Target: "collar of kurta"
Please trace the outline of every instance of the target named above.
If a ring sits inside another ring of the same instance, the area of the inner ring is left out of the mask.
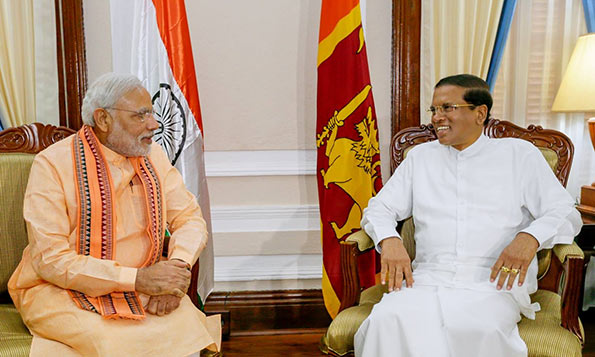
[[[75,135],[72,146],[72,158],[74,166],[78,208],[76,234],[77,239],[76,248],[78,254],[91,256],[98,259],[113,260],[117,249],[115,205],[116,203],[109,166],[106,159],[103,146],[98,140],[91,127],[84,125]],[[149,157],[129,157],[130,161],[145,191],[145,207],[148,219],[147,234],[150,244],[149,253],[141,267],[153,265],[159,260],[162,253],[165,228],[164,209],[164,200],[160,180]],[[123,318],[139,320],[145,318],[145,313],[137,293],[133,291],[125,292],[114,292],[100,297],[91,297],[81,292],[70,290],[70,294],[80,308],[101,314],[104,318],[113,319]]]

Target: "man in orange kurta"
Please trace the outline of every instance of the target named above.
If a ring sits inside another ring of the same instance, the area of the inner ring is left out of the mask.
[[[88,90],[83,105],[83,118],[85,125],[78,133],[55,144],[37,155],[32,166],[24,203],[24,214],[30,243],[24,250],[22,260],[9,282],[9,292],[25,323],[34,336],[30,355],[139,356],[187,356],[204,350],[218,351],[220,347],[220,324],[218,316],[208,318],[194,306],[185,292],[190,282],[189,267],[194,264],[208,240],[206,226],[195,198],[184,186],[181,175],[170,163],[166,155],[151,138],[159,125],[153,116],[151,97],[135,76],[107,74],[98,79]],[[165,226],[171,233],[167,259],[160,259]],[[97,205],[98,196],[109,198]],[[90,165],[93,154],[98,164]],[[77,153],[78,143],[82,151]]]

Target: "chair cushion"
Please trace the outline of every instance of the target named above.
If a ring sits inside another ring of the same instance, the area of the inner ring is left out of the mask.
[[[0,156],[0,189],[0,207],[9,208],[0,210],[0,294],[7,292],[7,282],[17,266],[21,259],[22,252],[28,242],[23,215],[23,204],[24,194],[34,156],[33,154],[11,153],[2,153]]]
[[[582,355],[582,349],[580,341],[575,335],[560,325],[561,317],[560,307],[561,299],[558,294],[544,290],[539,290],[531,296],[533,302],[539,302],[541,306],[541,311],[536,314],[536,319],[534,320],[523,318],[518,325],[521,337],[526,343],[529,348],[529,357],[536,356],[563,356],[570,357],[574,356],[579,357]],[[579,319],[582,335],[584,336],[583,326]]]
[[[18,312],[14,306],[9,304],[0,304],[0,357],[9,356],[28,356],[29,354],[32,337],[25,325],[24,325]]]
[[[581,343],[575,335],[560,326],[560,296],[552,292],[539,290],[531,296],[533,302],[539,302],[542,310],[536,314],[536,320],[530,320],[523,317],[518,326],[521,338],[527,343],[529,351],[529,357],[536,356],[581,356]],[[371,312],[373,305],[380,301],[386,291],[386,286],[377,285],[363,291],[360,298],[360,305],[351,307],[340,312],[331,323],[326,333],[321,340],[321,351],[327,353],[332,352],[337,355],[342,356],[353,353],[353,338],[359,327]]]
[[[412,217],[410,217],[404,221],[400,233],[401,237],[404,245],[409,256],[411,260],[414,260],[416,255],[416,244],[414,236],[415,230],[414,222]]]
[[[321,340],[321,351],[325,353],[333,352],[336,355],[343,356],[353,352],[353,342],[354,336],[362,323],[369,315],[374,305],[380,301],[383,295],[387,290],[386,285],[379,284],[362,291],[360,298],[360,304],[346,309],[340,312],[331,323],[326,333]]]
[[[332,352],[336,355],[343,356],[353,352],[354,347],[353,342],[354,336],[362,323],[371,312],[374,304],[372,304],[353,306],[344,310],[335,317],[328,329],[326,333],[321,340],[321,351],[324,353]]]
[[[560,326],[560,296],[552,292],[539,290],[531,296],[532,300],[540,303],[541,311],[537,313],[535,320],[530,320],[523,317],[519,325],[520,335],[529,347],[529,356],[581,356],[581,345],[579,339],[569,331]],[[342,356],[353,352],[353,338],[361,324],[370,313],[374,304],[379,302],[386,290],[386,286],[377,285],[362,292],[359,305],[346,309],[337,315],[321,340],[321,351],[327,353],[332,352],[337,355]],[[414,227],[412,217],[404,223],[401,233],[405,245],[410,257],[414,260],[415,254]],[[552,254],[551,250],[538,251],[538,279],[544,276],[549,268]],[[558,164],[557,153],[549,148],[538,148],[554,172]],[[405,149],[404,154],[405,158],[413,146]]]
[[[552,254],[552,250],[550,249],[544,249],[546,250],[541,250],[537,252],[538,264],[538,268],[537,279],[539,280],[544,276],[545,276],[549,269],[551,261]]]
[[[382,298],[384,294],[388,292],[387,285],[378,284],[362,291],[360,297],[360,301],[359,305],[364,305],[369,304],[373,305],[379,302]]]
[[[405,246],[412,260],[415,258],[415,251],[414,230],[413,220],[411,217],[405,221],[401,233]],[[547,272],[549,268],[551,260],[551,250],[543,250],[538,253],[538,272],[537,277],[539,281]],[[553,150],[548,148],[538,147],[551,169],[555,172],[558,164],[558,158],[557,153]],[[405,148],[403,156],[405,158],[409,151],[415,146]]]
[[[551,169],[555,172],[557,168],[558,162],[558,158],[557,153],[553,150],[548,148],[538,147]]]
[[[538,280],[542,278],[547,272],[549,268],[551,260],[551,249],[539,251],[538,254],[538,272],[537,276]],[[548,148],[538,147],[551,169],[555,172],[557,168],[558,164],[558,158],[557,153],[553,150]]]

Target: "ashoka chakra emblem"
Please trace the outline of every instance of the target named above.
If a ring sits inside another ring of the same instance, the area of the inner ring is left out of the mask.
[[[175,164],[184,146],[186,135],[186,119],[184,111],[179,101],[171,90],[170,84],[161,83],[158,91],[153,95],[152,99],[153,107],[156,113],[156,118],[159,124],[159,127],[154,134],[154,140],[161,145],[173,165]]]

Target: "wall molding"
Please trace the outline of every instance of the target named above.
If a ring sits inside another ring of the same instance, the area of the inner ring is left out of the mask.
[[[316,150],[259,150],[257,151],[207,151],[204,153],[205,157],[205,168],[207,177],[262,176],[297,175],[314,175],[316,171]]]
[[[215,260],[214,264],[215,268],[214,277],[215,282],[251,281],[256,280],[275,280],[298,279],[318,279],[322,278],[322,254],[300,254],[298,255],[263,255],[241,256],[219,256],[214,258]]]
[[[282,231],[315,231],[320,230],[320,217],[318,205],[296,205],[292,206],[241,206],[223,207],[211,206],[211,220],[214,233],[241,232],[259,232]]]

